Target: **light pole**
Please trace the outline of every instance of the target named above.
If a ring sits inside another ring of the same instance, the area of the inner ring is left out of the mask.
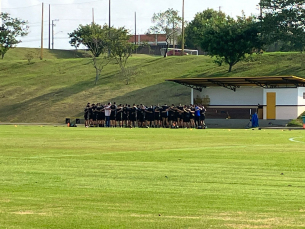
[[[184,23],[184,7],[185,9],[184,5],[185,7],[184,2],[184,0],[181,1],[183,1],[182,4],[182,50],[181,54],[183,57],[184,53],[184,44],[185,46],[184,42],[185,44],[184,39],[185,35],[184,32],[185,34]]]
[[[54,19],[56,20],[52,20],[52,49],[54,49],[54,26],[56,26],[56,24],[54,24],[54,21],[59,21],[59,19]]]

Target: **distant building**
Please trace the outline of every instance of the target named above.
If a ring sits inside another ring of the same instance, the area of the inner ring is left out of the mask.
[[[146,34],[142,35],[136,35],[136,37],[135,39],[135,35],[132,35],[130,39],[129,38],[129,42],[134,43],[135,41],[137,45],[138,45],[146,43],[150,45],[156,45],[154,46],[161,45],[166,45],[166,34]]]

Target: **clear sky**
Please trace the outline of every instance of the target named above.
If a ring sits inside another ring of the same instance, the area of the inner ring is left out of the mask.
[[[95,22],[101,24],[108,23],[109,13],[109,0],[0,0],[1,11],[10,13],[12,17],[16,17],[29,21],[30,33],[26,38],[22,38],[23,42],[18,47],[40,47],[40,41],[42,2],[44,2],[44,47],[48,48],[49,21],[48,23],[49,16],[48,12],[49,4],[51,5],[51,20],[59,20],[54,22],[54,48],[59,49],[68,49],[73,48],[68,44],[67,34],[77,28],[79,24],[87,24],[92,22],[92,8],[94,8],[94,14]],[[162,12],[170,8],[177,10],[182,13],[182,0],[111,0],[111,25],[117,27],[124,26],[133,33],[135,29],[135,11],[137,14],[137,33],[142,34],[146,32],[152,24],[151,19],[154,13]],[[227,14],[231,16],[241,15],[243,10],[247,16],[252,14],[257,15],[259,12],[257,6],[260,0],[185,0],[185,20],[190,21],[194,18],[195,14],[209,8],[219,10],[219,8]]]

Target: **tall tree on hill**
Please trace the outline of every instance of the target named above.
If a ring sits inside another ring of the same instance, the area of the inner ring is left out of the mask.
[[[270,44],[278,41],[282,41],[288,45],[295,50],[304,51],[305,45],[305,0],[261,0],[260,5],[262,10],[262,14],[260,18],[261,22],[262,30],[262,36],[265,41]]]
[[[246,57],[247,54],[251,54],[261,47],[261,40],[259,37],[259,29],[257,21],[254,17],[239,16],[235,19],[225,15],[222,13],[209,9],[199,14],[197,14],[195,18],[188,26],[186,30],[186,35],[196,44],[197,44],[211,56],[215,56],[220,65],[224,62],[229,64],[229,72],[231,72],[234,65]]]
[[[130,81],[130,75],[127,70],[126,66],[129,58],[132,54],[135,49],[136,49],[136,45],[132,43],[129,42],[130,37],[132,37],[128,34],[128,30],[127,30],[123,27],[116,29],[113,28],[110,33],[110,41],[111,57],[113,57],[116,61],[120,67],[121,71],[122,74],[126,81],[127,86],[128,85]]]
[[[69,43],[74,47],[78,48],[82,45],[88,48],[91,53],[92,61],[95,71],[95,85],[97,83],[104,67],[109,64],[111,59],[108,53],[109,48],[110,44],[109,31],[112,29],[105,25],[103,26],[93,23],[85,25],[81,25],[75,30],[71,33],[68,34],[70,39]]]
[[[9,49],[13,48],[18,44],[22,42],[23,41],[16,39],[19,37],[27,36],[29,27],[27,26],[28,22],[17,18],[13,18],[7,13],[0,13],[0,20],[2,20],[2,25],[0,28],[0,55],[3,60],[4,56]]]
[[[108,65],[113,58],[118,64],[122,73],[126,80],[127,85],[129,82],[129,76],[126,70],[127,59],[131,56],[135,48],[135,45],[129,42],[130,36],[127,31],[124,27],[118,28],[113,27],[109,28],[108,25],[101,26],[97,24],[93,23],[85,26],[81,25],[75,30],[71,33],[69,33],[70,41],[71,46],[78,48],[81,45],[85,45],[91,53],[92,57],[92,61],[95,71],[95,85],[97,83],[104,67]]]
[[[161,34],[166,34],[166,39],[167,47],[164,56],[165,58],[167,55],[168,48],[169,46],[169,40],[174,42],[170,42],[174,44],[181,32],[181,28],[182,18],[178,15],[178,11],[171,8],[169,9],[164,12],[156,13],[155,12],[152,18],[152,22],[156,24],[150,28],[148,32],[148,33]]]
[[[70,40],[69,42],[73,47],[78,48],[82,45],[86,47],[95,57],[100,57],[98,56],[105,52],[108,47],[109,39],[109,28],[106,24],[102,27],[101,25],[94,23],[90,23],[92,24],[83,25],[79,25],[79,27],[71,33],[68,33]]]
[[[225,20],[226,19],[226,15],[222,12],[220,11],[216,11],[212,9],[208,9],[204,11],[196,14],[194,19],[190,22],[188,24],[185,29],[185,34],[186,44],[187,46],[192,48],[196,48],[200,47],[200,43],[202,30],[203,30],[207,23],[211,24],[212,23],[212,19],[218,18],[218,20],[213,20],[213,22],[220,22]]]

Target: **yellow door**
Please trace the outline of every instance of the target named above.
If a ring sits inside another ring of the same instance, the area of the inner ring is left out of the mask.
[[[276,93],[274,92],[271,92],[267,93],[267,119],[276,119]]]

